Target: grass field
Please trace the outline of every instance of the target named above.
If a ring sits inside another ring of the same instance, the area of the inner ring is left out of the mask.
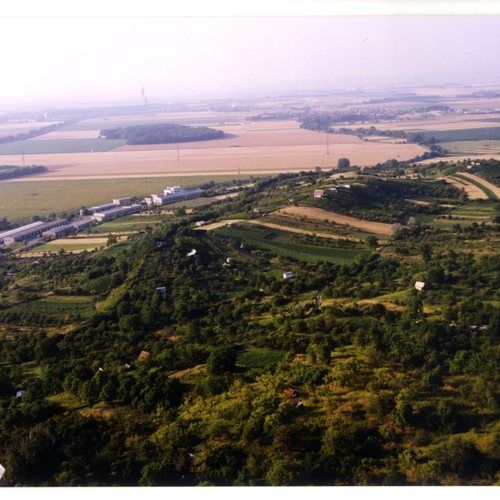
[[[237,353],[237,364],[247,368],[268,368],[274,366],[282,360],[286,354],[285,351],[276,350],[265,348],[248,348]]]
[[[108,233],[126,231],[138,231],[142,230],[148,226],[152,226],[168,220],[170,216],[159,216],[155,215],[147,216],[133,216],[133,215],[115,219],[97,226],[93,227],[91,231],[94,233]]]
[[[478,140],[476,141],[467,141],[445,142],[440,143],[440,146],[444,148],[453,154],[500,154],[500,140]]]
[[[471,128],[465,128],[453,130],[423,130],[418,132],[427,137],[434,137],[437,141],[442,142],[468,141],[485,140],[500,140],[500,127],[496,126],[497,127]]]
[[[53,242],[32,248],[28,253],[33,254],[52,253],[56,253],[62,250],[69,252],[73,252],[90,251],[101,248],[106,246],[107,239],[103,237],[102,241],[89,241],[85,238],[79,238],[74,240],[74,243],[58,243],[57,240]]]
[[[18,141],[2,144],[0,144],[0,155],[44,154],[59,153],[103,152],[112,150],[125,144],[125,141],[121,140],[87,139],[80,138],[78,139],[51,139]]]
[[[15,312],[35,313],[50,316],[58,316],[62,315],[73,316],[77,315],[84,316],[90,316],[94,310],[94,307],[91,298],[86,296],[52,296],[12,306],[9,310]]]
[[[310,262],[324,261],[341,264],[347,264],[352,262],[359,256],[367,252],[365,249],[353,246],[348,248],[341,246],[333,240],[324,240],[323,244],[317,244],[306,237],[273,229],[258,227],[254,225],[247,225],[237,224],[230,228],[224,227],[215,230],[220,234],[249,246],[273,253],[273,254]]]
[[[0,182],[0,218],[5,217],[13,221],[25,221],[36,215],[45,216],[53,212],[57,213],[76,210],[83,206],[89,206],[111,201],[113,197],[122,196],[142,196],[159,191],[169,185],[179,185],[185,187],[195,186],[212,180],[216,182],[227,182],[234,179],[241,179],[241,176],[233,175],[213,176],[160,177],[101,179],[55,180],[48,181]]]

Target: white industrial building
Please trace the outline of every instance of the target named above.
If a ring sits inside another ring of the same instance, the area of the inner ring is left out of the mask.
[[[164,204],[171,203],[178,201],[196,198],[202,193],[202,190],[198,188],[192,189],[184,189],[179,186],[172,186],[164,189],[162,193],[153,194],[149,197],[144,198],[144,202],[150,206],[155,205],[159,206]]]
[[[87,217],[83,218],[74,220],[67,224],[47,230],[42,233],[42,236],[51,238],[55,238],[71,233],[77,232],[88,227],[92,224],[93,220],[91,217]]]
[[[131,198],[129,197],[119,197],[114,199],[113,200],[113,204],[117,206],[120,206],[127,205],[131,202]]]
[[[53,228],[56,228],[67,224],[67,219],[58,219],[53,221],[30,227],[19,228],[19,231],[4,237],[4,244],[7,246],[15,243],[33,239],[40,236],[45,232]]]
[[[138,204],[128,205],[130,206],[115,207],[104,211],[98,212],[94,212],[91,218],[97,221],[101,222],[114,219],[116,217],[140,211],[142,208],[142,206]]]
[[[4,238],[9,237],[26,230],[32,229],[36,227],[40,226],[44,224],[42,221],[38,221],[33,223],[26,225],[10,230],[0,233],[0,245],[4,245]]]

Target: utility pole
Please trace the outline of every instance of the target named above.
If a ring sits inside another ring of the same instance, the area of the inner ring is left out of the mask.
[[[180,157],[179,144],[177,140],[176,145],[177,157],[177,161],[180,162]]]
[[[23,167],[25,167],[25,159],[24,150],[22,149],[21,148],[22,162]]]

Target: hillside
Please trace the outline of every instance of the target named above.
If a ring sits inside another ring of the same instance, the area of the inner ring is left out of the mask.
[[[439,179],[443,166],[397,170],[392,169],[343,179],[328,172],[286,174],[255,181],[237,195],[187,213],[181,210],[128,235],[128,240],[100,251],[21,260],[5,253],[0,262],[0,438],[0,459],[10,485],[494,485],[500,459],[498,452],[499,269],[498,201],[469,201],[461,191]],[[366,221],[384,222],[394,228],[391,234],[376,234],[365,228],[295,214],[297,209],[317,208]],[[313,198],[314,189],[337,189],[323,198]],[[426,282],[422,291],[415,290],[415,281]]]

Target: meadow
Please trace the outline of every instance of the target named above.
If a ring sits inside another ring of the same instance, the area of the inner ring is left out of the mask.
[[[5,217],[11,221],[20,222],[28,220],[34,215],[46,216],[52,213],[59,213],[77,210],[83,206],[89,206],[111,201],[113,197],[124,196],[144,196],[161,190],[170,185],[179,185],[185,187],[192,187],[212,180],[216,182],[226,182],[239,178],[234,175],[223,175],[219,176],[153,177],[104,179],[51,180],[49,181],[0,182],[0,218]]]

